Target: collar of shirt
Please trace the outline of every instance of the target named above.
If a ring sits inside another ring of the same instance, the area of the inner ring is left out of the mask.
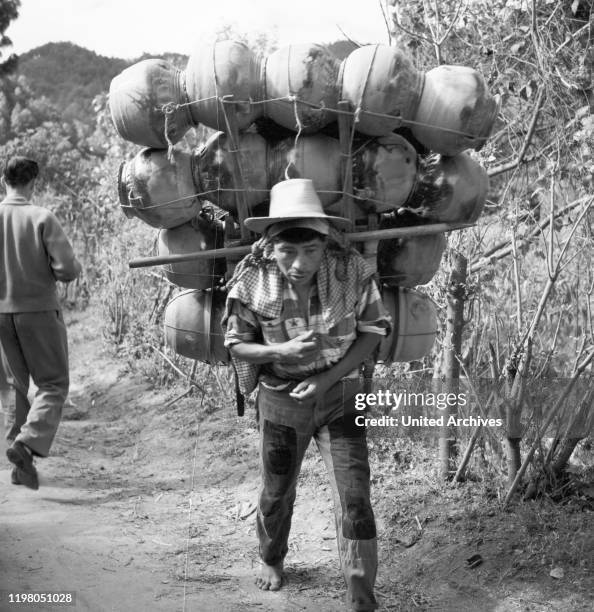
[[[22,196],[12,195],[14,196],[6,196],[0,203],[0,204],[23,205],[29,204],[29,200],[28,200]]]

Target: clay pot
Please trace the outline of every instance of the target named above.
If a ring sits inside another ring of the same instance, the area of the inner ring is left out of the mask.
[[[441,65],[426,73],[424,86],[412,128],[414,136],[425,146],[432,151],[446,155],[455,155],[469,148],[479,150],[484,144],[490,134],[498,113],[499,101],[490,95],[483,77],[480,73],[470,67]]]
[[[186,69],[186,82],[187,92],[190,103],[189,107],[194,123],[201,123],[213,129],[226,131],[225,109],[221,99],[225,96],[231,96],[237,103],[235,105],[238,129],[245,129],[263,112],[263,108],[252,103],[259,97],[260,79],[260,60],[244,43],[228,40],[208,45],[199,45],[190,56]]]
[[[158,256],[177,255],[222,248],[224,245],[222,224],[199,216],[190,222],[171,229],[164,229],[159,232],[158,239]],[[167,264],[162,267],[169,281],[181,287],[196,289],[212,289],[224,275],[226,270],[226,258],[217,258],[213,258]]]
[[[486,170],[465,152],[452,157],[440,156],[433,156],[421,162],[416,185],[406,206],[413,212],[435,222],[462,223],[472,223],[476,221],[484,208],[489,186],[489,180]]]
[[[139,218],[151,226],[158,228],[170,228],[178,226],[191,220],[199,213],[202,203],[197,197],[192,174],[192,159],[190,155],[173,148],[171,161],[166,150],[151,149],[147,148],[141,151],[131,160],[123,163],[120,167],[118,182],[118,188],[120,204],[126,216]]]
[[[423,87],[423,74],[415,69],[409,57],[401,50],[395,47],[377,44],[364,46],[352,51],[343,62],[341,69],[341,99],[349,101],[354,109],[359,109],[356,130],[367,135],[379,136],[388,134],[402,125],[402,119],[413,119],[416,113]],[[369,113],[379,113],[391,117],[378,117]]]
[[[329,211],[335,209],[342,197],[341,155],[339,141],[321,134],[300,137],[295,144],[295,138],[285,139],[270,145],[259,134],[245,133],[240,136],[238,146],[246,196],[250,210],[268,199],[270,186],[287,178],[307,178],[312,180],[324,207]],[[415,181],[417,158],[415,150],[403,137],[393,134],[379,139],[372,139],[356,150],[353,159],[353,187],[358,209],[363,217],[369,212],[384,212],[400,207],[408,198]],[[235,184],[232,169],[232,160],[227,137],[221,132],[212,137],[196,155],[195,169],[195,179],[200,196],[231,212],[236,212],[235,191],[243,186]]]
[[[230,151],[229,140],[225,133],[219,132],[209,138],[202,148],[197,151],[195,158],[195,180],[199,193],[203,193],[203,198],[228,211],[237,212],[236,195],[236,189],[244,189],[249,210],[251,210],[258,204],[268,199],[267,164],[267,143],[262,137],[254,133],[245,133],[240,136],[238,147],[243,180],[243,185],[237,185],[234,180],[232,155]]]
[[[268,156],[268,181],[271,186],[286,178],[308,178],[312,180],[323,206],[327,207],[342,197],[340,145],[336,139],[321,134],[317,134],[312,136],[299,138],[296,144],[293,138],[283,140],[270,148]]]
[[[177,295],[166,306],[164,317],[164,325],[165,339],[167,346],[177,353],[188,358],[212,364],[226,364],[230,362],[227,350],[224,346],[224,338],[221,325],[225,302],[225,294],[217,291],[206,291],[188,290]]]
[[[447,242],[444,233],[383,240],[379,242],[377,259],[380,278],[382,282],[390,286],[413,287],[428,283],[433,277],[439,268]]]
[[[382,294],[383,302],[392,318],[392,330],[380,343],[378,361],[388,364],[394,362],[408,362],[417,360],[430,353],[437,334],[437,310],[435,304],[429,297],[418,291],[399,287],[384,287]]]
[[[109,93],[109,103],[112,119],[119,135],[124,139],[139,145],[157,148],[164,148],[179,141],[192,125],[192,120],[187,106],[184,73],[167,61],[155,59],[147,59],[128,67],[111,81]]]
[[[316,44],[302,44],[287,46],[279,49],[268,56],[265,61],[264,74],[265,100],[294,96],[300,101],[277,100],[266,103],[264,112],[266,116],[283,127],[308,133],[315,132],[337,118],[328,109],[337,109],[338,97],[337,79],[340,65],[338,60],[326,47]]]
[[[362,207],[367,211],[380,213],[399,208],[406,202],[413,188],[416,179],[417,167],[417,154],[412,145],[404,138],[395,134],[371,140],[354,155],[353,165],[353,186],[355,194],[362,202]]]

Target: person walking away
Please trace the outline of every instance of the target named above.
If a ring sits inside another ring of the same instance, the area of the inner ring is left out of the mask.
[[[281,588],[298,475],[306,449],[313,437],[327,469],[333,493],[339,555],[347,590],[347,608],[358,611],[377,609],[374,588],[377,566],[376,526],[370,500],[370,476],[365,427],[355,426],[355,395],[361,391],[360,367],[392,325],[371,270],[356,250],[346,247],[338,230],[351,226],[348,219],[326,215],[310,179],[290,179],[272,186],[269,217],[246,218],[246,227],[264,236],[237,266],[229,285],[223,328],[243,396],[257,388],[262,483],[256,521],[262,567],[255,584],[262,590],[277,590]]]
[[[14,466],[11,475],[12,484],[22,484],[32,489],[39,488],[38,476],[33,457],[44,457],[48,455],[60,421],[63,405],[68,393],[69,377],[67,334],[56,290],[56,281],[70,282],[81,273],[81,266],[74,254],[72,247],[55,215],[47,209],[30,202],[39,170],[38,164],[33,160],[16,155],[7,161],[3,171],[2,182],[7,194],[0,204],[0,340],[9,384],[15,392],[14,414],[9,416],[6,437],[12,443],[6,451],[8,459]],[[29,403],[27,396],[30,376],[37,387],[33,402]]]

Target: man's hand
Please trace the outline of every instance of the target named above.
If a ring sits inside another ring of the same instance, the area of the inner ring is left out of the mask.
[[[234,357],[256,364],[273,363],[279,363],[292,364],[312,360],[310,359],[319,353],[319,344],[314,337],[314,332],[310,330],[299,335],[289,341],[267,345],[254,342],[240,342],[231,346],[229,350]]]
[[[307,399],[321,399],[331,386],[330,382],[327,377],[322,374],[317,374],[319,375],[312,376],[298,383],[291,393],[289,395],[294,399],[301,401]]]
[[[297,363],[310,358],[319,351],[318,344],[314,338],[314,332],[311,330],[301,334],[290,340],[281,344],[276,345],[276,349],[279,353],[280,357],[279,361],[287,363]]]

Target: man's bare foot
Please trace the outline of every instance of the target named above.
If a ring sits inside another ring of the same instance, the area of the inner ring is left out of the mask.
[[[282,584],[282,578],[283,566],[282,562],[276,565],[269,565],[262,563],[260,574],[256,579],[255,582],[259,589],[264,590],[276,591],[280,589]]]

